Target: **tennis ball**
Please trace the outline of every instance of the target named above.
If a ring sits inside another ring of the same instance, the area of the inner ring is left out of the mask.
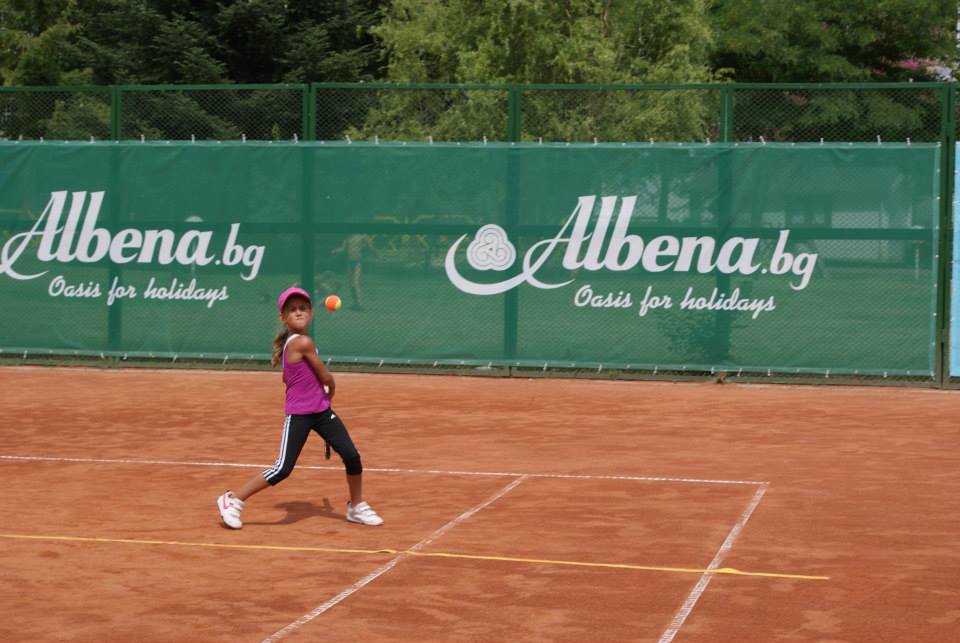
[[[340,309],[342,304],[341,299],[336,295],[330,295],[325,299],[324,304],[327,310],[334,312]]]

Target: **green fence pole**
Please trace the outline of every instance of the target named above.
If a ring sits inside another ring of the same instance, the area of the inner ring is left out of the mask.
[[[301,281],[302,287],[312,294],[314,290],[315,255],[314,200],[313,172],[314,164],[314,150],[309,146],[305,146],[302,150],[301,157],[302,205],[301,220],[302,224],[301,247]],[[302,131],[304,140],[309,141],[315,140],[316,108],[316,85],[312,83],[304,86],[302,106]],[[315,307],[320,302],[314,302]]]
[[[121,128],[122,98],[120,86],[110,85],[111,95],[111,139],[116,141],[120,139],[122,131]]]
[[[939,215],[940,219],[938,244],[935,250],[939,258],[938,263],[937,322],[935,326],[936,336],[935,343],[935,374],[937,383],[941,388],[950,384],[950,327],[952,271],[953,202],[956,140],[957,83],[952,82],[945,85],[943,92],[940,139],[941,149],[941,170],[939,196],[940,202]]]
[[[301,153],[301,182],[302,188],[301,219],[301,276],[300,285],[313,297],[315,286],[314,274],[315,270],[315,232],[313,171],[314,165],[314,146],[305,145],[300,147]],[[320,306],[320,301],[314,301],[314,307]]]
[[[723,86],[720,90],[720,141],[727,143],[733,141],[733,129],[734,87],[728,86]]]
[[[728,238],[729,229],[733,222],[732,185],[734,180],[730,150],[725,150],[718,163],[718,210],[719,236],[724,239]],[[729,315],[721,311],[715,314],[710,360],[714,365],[720,367],[729,360],[731,344],[731,320]],[[733,109],[734,87],[721,87],[720,122],[720,142],[729,143],[733,141]],[[729,275],[721,273],[716,276],[716,286],[721,293],[730,293],[731,280]]]
[[[118,196],[120,191],[118,187],[121,183],[121,155],[122,151],[119,146],[111,146],[109,150],[109,177],[107,189],[107,206],[106,219],[111,229],[115,230],[119,228],[120,213],[118,205],[119,201]],[[107,350],[118,351],[123,348],[123,299],[117,299],[107,310]],[[108,284],[105,288],[109,289],[115,280],[122,281],[123,272],[120,264],[110,260],[108,264]]]
[[[514,288],[505,293],[504,302],[504,320],[503,349],[504,359],[513,359],[517,356],[518,334],[518,320],[519,312],[518,289]],[[507,164],[507,187],[506,204],[507,208],[505,226],[509,237],[516,239],[519,217],[516,206],[518,188],[511,155]],[[508,91],[508,126],[507,137],[510,142],[517,142],[521,140],[522,128],[522,91],[518,85],[511,85]]]
[[[301,135],[304,140],[311,141],[315,140],[316,109],[315,105],[316,93],[314,84],[308,84],[304,86],[302,98],[302,116]]]
[[[122,302],[118,300],[108,310],[107,349],[117,351],[122,347],[122,333],[123,323]],[[116,187],[119,183],[119,150],[113,149],[110,158],[110,194],[112,198],[108,207],[110,227],[117,228],[118,216]],[[122,92],[119,86],[111,85],[111,139],[118,142],[122,135]],[[112,285],[114,278],[121,278],[121,272],[116,263],[110,261],[108,272],[108,280]]]
[[[507,140],[515,142],[521,141],[522,131],[523,90],[516,84],[510,86],[508,93],[508,123]]]

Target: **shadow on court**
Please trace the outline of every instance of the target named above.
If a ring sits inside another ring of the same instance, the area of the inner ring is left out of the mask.
[[[309,518],[318,517],[339,520],[344,520],[344,512],[335,510],[326,496],[320,505],[307,501],[295,501],[279,503],[273,506],[286,511],[286,517],[276,521],[244,521],[244,525],[283,525],[292,524]]]

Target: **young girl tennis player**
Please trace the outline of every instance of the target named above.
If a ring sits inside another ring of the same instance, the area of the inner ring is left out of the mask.
[[[278,300],[279,315],[284,327],[273,341],[273,366],[282,361],[284,382],[286,386],[286,417],[283,429],[280,452],[275,465],[250,479],[234,491],[227,491],[216,500],[223,521],[229,528],[242,528],[240,514],[247,499],[270,485],[275,485],[290,475],[311,430],[317,431],[341,458],[345,466],[350,498],[347,505],[346,520],[366,525],[380,525],[384,522],[362,497],[362,471],[361,458],[340,418],[332,411],[331,403],[335,390],[334,378],[317,355],[317,349],[312,339],[305,334],[313,316],[311,301],[307,291],[294,287],[283,291]]]

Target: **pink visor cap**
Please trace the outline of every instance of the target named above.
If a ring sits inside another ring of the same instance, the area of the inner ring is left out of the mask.
[[[298,287],[290,287],[281,293],[278,299],[278,310],[282,312],[283,306],[288,299],[293,296],[299,296],[303,297],[312,304],[310,295],[303,289]]]

